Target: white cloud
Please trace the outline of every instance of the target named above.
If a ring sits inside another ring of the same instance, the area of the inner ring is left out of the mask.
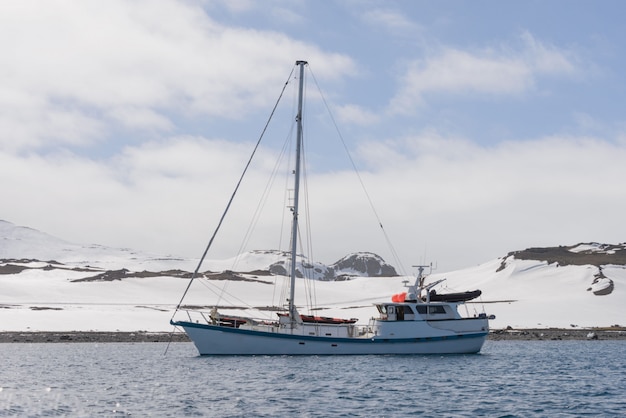
[[[48,146],[52,143],[71,144],[78,142],[87,145],[106,136],[118,126],[127,129],[171,130],[173,115],[195,116],[199,114],[237,119],[260,106],[266,109],[275,99],[277,88],[286,80],[287,70],[296,60],[303,57],[315,62],[315,75],[324,79],[340,79],[353,68],[352,60],[343,55],[323,52],[314,45],[295,41],[279,33],[223,26],[211,19],[198,4],[164,0],[127,2],[114,0],[77,2],[59,0],[46,2],[5,2],[0,5],[0,47],[5,55],[5,64],[0,69],[0,88],[3,92],[3,110],[0,122],[0,147],[6,149]],[[18,136],[19,146],[14,144]]]
[[[422,136],[382,144],[364,145],[362,154],[376,167],[370,182],[375,185],[374,200],[384,204],[383,218],[392,223],[393,236],[402,238],[401,251],[405,260],[412,255],[405,251],[414,251],[418,257],[423,245],[428,246],[428,254],[446,265],[464,260],[464,264],[483,261],[500,256],[503,248],[509,251],[533,246],[573,244],[582,241],[619,242],[623,239],[614,226],[624,208],[626,193],[619,185],[619,179],[626,175],[626,169],[620,162],[626,155],[625,146],[595,138],[551,137],[522,142],[505,142],[493,147],[485,148],[462,139],[447,139],[428,133]],[[456,260],[445,260],[452,255]],[[478,254],[479,260],[471,261]]]
[[[7,89],[4,96],[0,97],[0,106],[4,109],[0,113],[0,148],[12,152],[49,146],[57,144],[64,145],[83,146],[94,140],[101,138],[104,127],[102,120],[70,103],[53,103],[45,97],[32,97]]]
[[[572,75],[577,72],[576,63],[576,58],[571,52],[559,49],[553,46],[540,42],[530,32],[524,32],[521,36],[525,49],[524,51],[525,59],[530,67],[540,74],[549,74],[560,75],[558,74]]]
[[[0,177],[7,186],[3,194],[3,218],[44,230],[63,238],[79,242],[105,244],[195,255],[205,243],[209,232],[219,217],[252,149],[252,144],[239,144],[227,141],[188,137],[182,137],[160,142],[145,143],[137,146],[128,146],[123,153],[108,160],[96,161],[66,152],[43,157],[0,154]],[[266,175],[255,174],[254,170],[265,173],[273,166],[261,152],[244,191],[252,193],[262,188],[255,179],[266,179]]]
[[[357,105],[351,104],[339,107],[338,107],[337,111],[341,121],[347,124],[367,125],[371,125],[377,123],[380,119],[380,115],[374,112]]]
[[[117,121],[124,126],[135,129],[141,129],[159,131],[168,131],[172,130],[174,126],[170,119],[163,115],[149,108],[132,106],[122,106],[113,108],[108,112],[108,116],[112,119]]]
[[[498,50],[488,49],[473,52],[447,47],[443,48],[429,57],[409,62],[401,81],[401,89],[393,99],[390,108],[393,113],[411,113],[414,107],[423,103],[425,94],[438,93],[458,95],[472,94],[497,96],[504,95],[518,95],[523,94],[535,88],[539,77],[544,76],[573,75],[576,71],[574,60],[568,52],[541,43],[528,33],[524,33],[522,37],[523,45],[521,49],[502,48]]]
[[[217,2],[213,1],[205,1],[209,6],[213,3],[218,3],[222,6],[227,8],[229,10],[234,13],[241,13],[248,12],[252,10],[256,10],[258,7],[258,2],[251,0],[222,0]]]
[[[281,22],[286,23],[292,25],[296,25],[304,23],[304,19],[301,14],[295,12],[285,7],[277,7],[272,9],[271,13],[272,17]],[[293,5],[293,3],[290,4]]]
[[[417,25],[409,19],[402,13],[398,11],[389,9],[384,9],[376,8],[378,9],[368,10],[362,14],[362,18],[368,23],[372,25],[384,28],[388,31],[393,32],[409,32],[418,29]]]
[[[370,162],[361,175],[382,222],[406,269],[417,262],[438,261],[442,271],[476,264],[530,246],[574,244],[581,241],[621,242],[618,222],[623,216],[626,193],[619,181],[626,176],[626,147],[595,138],[549,137],[520,143],[511,141],[487,149],[460,138],[448,138],[429,133],[381,143],[364,144],[358,156]],[[95,243],[197,257],[203,249],[235,185],[252,145],[182,136],[166,141],[127,147],[123,154],[107,161],[92,161],[66,152],[48,158],[0,155],[0,178],[12,180],[3,193],[3,218],[18,224],[31,226],[75,242]],[[355,175],[349,171],[310,175],[308,182],[312,198],[310,209],[315,255],[319,261],[332,262],[351,251],[375,251],[389,259],[389,251]],[[275,155],[266,150],[259,153],[260,163],[254,165],[234,204],[211,258],[225,258],[237,252],[269,173],[273,171]],[[258,233],[246,249],[278,247],[280,215],[285,205],[280,201],[264,205],[271,211],[258,222]]]

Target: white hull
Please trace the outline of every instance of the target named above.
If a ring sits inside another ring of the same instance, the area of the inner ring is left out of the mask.
[[[201,355],[357,355],[380,354],[458,354],[479,352],[489,331],[458,333],[428,337],[400,338],[389,338],[377,337],[365,338],[359,337],[345,338],[299,335],[232,328],[181,321],[172,324],[182,327],[193,342]]]

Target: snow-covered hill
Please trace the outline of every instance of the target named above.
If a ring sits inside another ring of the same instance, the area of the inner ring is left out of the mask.
[[[0,260],[15,259],[30,259],[46,261],[55,261],[75,266],[94,266],[104,269],[119,269],[124,268],[136,270],[145,268],[158,270],[176,268],[191,268],[196,261],[169,256],[147,254],[126,248],[121,249],[102,246],[96,244],[86,245],[71,243],[32,228],[17,225],[0,219]]]
[[[101,246],[73,244],[35,230],[0,221],[0,331],[89,331],[168,331],[170,318],[189,282],[189,274],[196,268],[197,260],[149,255],[127,249],[113,249]],[[432,274],[430,280],[447,279],[436,289],[440,292],[482,289],[482,298],[466,306],[468,310],[496,314],[492,328],[571,327],[597,327],[626,324],[626,249],[624,244],[608,245],[591,243],[568,247],[538,248],[515,252],[472,268],[441,274]],[[320,307],[316,313],[326,316],[357,317],[365,320],[375,314],[372,303],[402,291],[404,280],[414,281],[412,277],[382,277],[392,271],[386,263],[368,252],[348,256],[329,267],[301,258],[298,269],[315,271],[318,279],[327,278],[330,271],[337,277],[348,275],[351,280],[310,282],[299,280],[297,293],[302,301],[301,313],[306,313],[305,301],[316,299]],[[254,251],[232,259],[206,262],[203,269],[211,280],[200,282],[200,292],[190,294],[184,301],[185,305],[210,306],[214,304],[237,306],[231,313],[272,317],[275,313],[265,307],[281,305],[285,299],[271,284],[284,282],[283,276],[270,275],[269,270],[284,261],[284,254],[276,251]],[[378,277],[353,277],[365,273]],[[215,294],[221,295],[216,303]]]

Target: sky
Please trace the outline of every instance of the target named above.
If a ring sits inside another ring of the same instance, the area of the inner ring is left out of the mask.
[[[305,121],[310,185],[318,186],[311,215],[315,241],[314,260],[329,264],[354,251],[371,251],[409,271],[411,265],[434,262],[440,272],[470,267],[527,247],[569,245],[584,242],[624,243],[622,227],[626,204],[626,103],[626,33],[621,20],[626,8],[622,1],[501,2],[497,1],[166,1],[26,1],[0,3],[0,181],[2,185],[0,219],[38,229],[72,242],[89,243],[191,257],[200,257],[296,60],[306,60],[311,102]],[[264,188],[263,174],[270,173],[288,127],[271,131],[268,147],[264,148],[230,220],[236,227],[222,230],[208,258],[226,258],[242,248],[243,209],[257,206],[249,193]],[[335,123],[353,161],[339,159],[343,145],[330,145]],[[356,198],[353,163],[369,197]],[[265,238],[274,223],[264,220],[258,226]],[[275,245],[251,239],[246,248]],[[325,100],[333,118],[323,122]],[[293,95],[286,93],[285,103],[293,104]],[[386,239],[382,239],[378,224],[384,225]],[[370,230],[360,224],[374,220]],[[323,98],[313,95],[319,85]]]

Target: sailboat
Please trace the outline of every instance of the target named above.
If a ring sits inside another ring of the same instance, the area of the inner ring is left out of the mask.
[[[356,355],[379,354],[439,354],[476,353],[480,351],[489,331],[489,319],[485,313],[463,316],[459,313],[459,306],[481,293],[475,291],[449,298],[441,297],[430,290],[440,282],[425,284],[424,266],[418,266],[418,273],[414,283],[407,286],[407,290],[393,296],[391,300],[373,303],[378,315],[361,324],[355,319],[329,318],[299,314],[296,303],[297,249],[299,226],[299,201],[302,142],[303,80],[306,61],[295,61],[299,76],[296,122],[296,144],[291,227],[288,306],[284,312],[279,312],[275,320],[223,315],[215,307],[209,311],[183,308],[181,300],[170,322],[173,326],[182,328],[195,345],[200,355]],[[193,276],[198,273],[205,252]],[[185,293],[189,290],[190,282]]]

